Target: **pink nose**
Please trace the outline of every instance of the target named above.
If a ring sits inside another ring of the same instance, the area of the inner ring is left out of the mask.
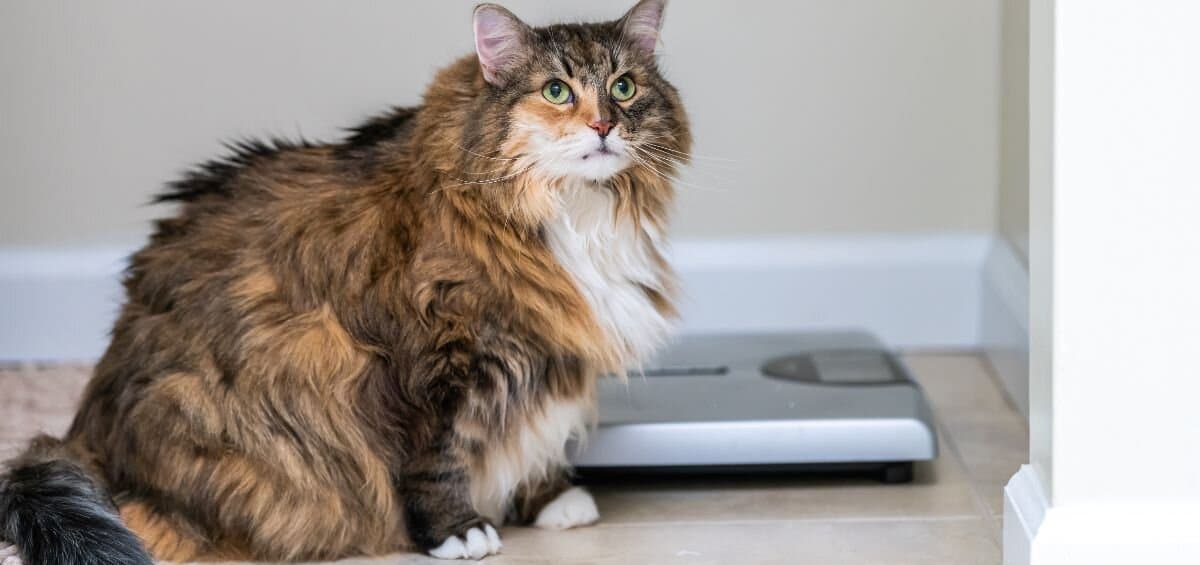
[[[589,123],[588,126],[597,132],[600,137],[603,138],[607,136],[609,132],[615,125],[611,120],[598,120]]]

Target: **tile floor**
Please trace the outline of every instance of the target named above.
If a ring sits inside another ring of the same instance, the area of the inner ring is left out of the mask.
[[[867,479],[814,477],[731,480],[659,480],[627,484],[609,483],[592,487],[603,518],[596,526],[565,532],[550,532],[521,528],[504,528],[504,554],[487,559],[487,564],[753,564],[909,564],[962,565],[999,563],[1003,484],[1027,458],[1027,426],[1006,401],[980,359],[973,355],[916,353],[903,358],[924,387],[933,406],[941,437],[941,456],[932,463],[919,465],[915,482],[905,485],[883,485]],[[25,438],[40,430],[60,434],[69,423],[73,404],[87,376],[87,366],[70,367],[29,367],[0,370],[0,458],[8,458]],[[397,555],[384,558],[348,560],[342,564],[446,563],[414,555]]]

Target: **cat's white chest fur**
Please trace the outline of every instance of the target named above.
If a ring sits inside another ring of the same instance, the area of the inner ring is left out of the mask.
[[[573,438],[582,438],[594,416],[594,403],[591,397],[549,402],[537,410],[523,415],[511,435],[504,440],[491,446],[471,479],[471,498],[476,511],[498,524],[503,522],[505,511],[513,494],[522,483],[535,482],[546,477],[557,468],[568,464],[565,449],[566,443]]]
[[[564,189],[557,216],[546,223],[547,243],[561,265],[573,278],[578,288],[588,302],[596,321],[620,352],[627,367],[635,368],[664,343],[672,329],[672,322],[656,309],[642,287],[665,293],[661,270],[649,246],[659,237],[653,227],[636,225],[628,218],[615,219],[616,198],[608,189],[589,184],[580,184]]]
[[[615,198],[608,189],[580,184],[564,191],[557,215],[545,224],[547,243],[561,265],[572,277],[606,336],[615,346],[627,367],[635,368],[666,340],[672,328],[671,322],[656,309],[642,287],[665,293],[662,270],[649,247],[659,236],[648,227],[635,226],[629,219],[615,220]],[[567,464],[564,448],[568,438],[582,436],[593,415],[594,399],[589,397],[552,401],[535,413],[526,415],[508,439],[490,449],[472,482],[472,499],[478,512],[499,523],[515,489],[523,482],[538,480],[558,466]],[[539,516],[539,526],[557,528],[593,521],[597,517],[589,495],[576,493],[547,507],[546,516]]]

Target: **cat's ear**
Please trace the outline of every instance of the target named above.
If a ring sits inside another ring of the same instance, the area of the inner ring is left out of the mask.
[[[528,52],[533,33],[529,27],[507,9],[495,4],[481,4],[474,9],[473,23],[476,52],[486,81],[497,86],[503,86],[510,71],[524,60]]]
[[[663,20],[667,0],[641,0],[624,15],[619,21],[624,37],[648,54],[652,55],[656,48]]]

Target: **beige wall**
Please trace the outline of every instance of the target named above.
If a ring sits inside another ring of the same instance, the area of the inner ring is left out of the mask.
[[[187,165],[215,154],[222,138],[268,134],[325,139],[388,104],[413,104],[435,68],[471,49],[470,0],[412,2],[279,0],[103,1],[4,0],[0,12],[0,245],[47,245],[125,239],[139,235],[161,210],[143,205],[160,186]],[[736,160],[703,164],[687,178],[677,223],[680,234],[711,236],[768,233],[987,231],[995,226],[999,159],[999,0],[877,0],[723,1],[679,0],[669,8],[663,64],[682,91],[694,119],[699,154]],[[505,3],[533,23],[618,16],[626,2],[511,0]]]
[[[997,226],[1001,234],[1016,251],[1021,259],[1027,262],[1029,248],[1029,0],[1002,0],[1001,43],[1001,113],[1000,130],[1001,134]]]

